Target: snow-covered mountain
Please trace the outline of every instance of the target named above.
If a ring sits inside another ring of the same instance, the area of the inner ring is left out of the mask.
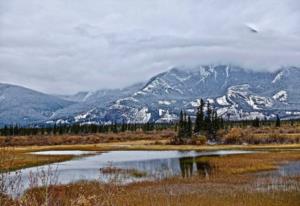
[[[201,98],[212,103],[217,110],[219,115],[221,115],[225,118],[236,119],[252,119],[256,117],[265,118],[273,118],[278,114],[284,118],[296,118],[300,117],[300,91],[297,89],[300,85],[300,69],[292,67],[282,69],[277,72],[272,73],[268,72],[257,72],[249,70],[245,70],[239,67],[224,65],[216,66],[201,66],[189,69],[180,69],[174,68],[166,72],[160,74],[154,77],[142,88],[131,95],[121,99],[116,100],[106,111],[104,118],[106,121],[111,119],[118,120],[123,119],[127,121],[153,121],[160,122],[176,120],[181,109],[186,110],[190,115],[194,115]]]
[[[47,121],[51,116],[57,110],[68,106],[75,103],[69,101],[63,100],[54,96],[49,95],[34,91],[23,87],[6,84],[0,84],[0,125],[11,124],[16,124],[25,125]]]
[[[300,68],[292,67],[283,68],[275,72],[259,72],[252,70],[246,70],[237,66],[223,65],[215,66],[200,66],[192,68],[174,68],[153,77],[146,83],[140,83],[124,89],[106,90],[101,90],[93,92],[82,92],[72,96],[60,96],[59,100],[65,103],[60,107],[55,109],[52,108],[46,117],[39,119],[46,122],[90,123],[127,122],[146,122],[150,121],[161,122],[167,122],[176,120],[181,109],[187,111],[190,115],[194,115],[201,98],[211,103],[224,118],[237,119],[252,119],[256,117],[265,118],[274,118],[278,114],[283,118],[300,118],[300,72]],[[1,122],[13,122],[9,119],[18,118],[7,116],[0,116]],[[0,94],[0,105],[2,104]],[[11,109],[8,107],[6,113]],[[23,110],[21,106],[19,111]]]

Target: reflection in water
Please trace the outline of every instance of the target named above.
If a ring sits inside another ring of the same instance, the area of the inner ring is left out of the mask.
[[[188,177],[192,176],[193,172],[194,161],[195,161],[194,157],[181,157],[183,158],[179,158],[180,167],[182,176],[184,177]]]
[[[208,177],[212,172],[214,167],[213,166],[209,161],[210,160],[198,158],[192,157],[181,157],[183,158],[179,158],[179,160],[181,172],[182,177],[190,177],[192,176],[194,171],[197,171],[197,173],[199,176]]]

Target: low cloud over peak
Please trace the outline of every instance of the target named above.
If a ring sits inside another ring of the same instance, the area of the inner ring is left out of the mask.
[[[80,90],[92,90],[100,88],[111,88],[122,87],[148,78],[174,65],[221,64],[233,64],[261,70],[273,70],[286,65],[300,66],[300,26],[300,4],[297,0],[275,1],[271,0],[257,1],[247,0],[243,1],[233,0],[224,1],[210,0],[191,0],[183,1],[153,0],[107,1],[89,0],[85,1],[55,0],[40,1],[36,0],[11,0],[0,2],[0,65],[1,71],[0,82],[16,83],[47,92],[56,93],[73,93]]]

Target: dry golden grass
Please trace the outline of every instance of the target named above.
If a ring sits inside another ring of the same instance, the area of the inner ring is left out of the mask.
[[[300,160],[300,154],[298,151],[294,152],[289,151],[289,152],[284,151],[282,152],[269,152],[249,154],[239,155],[232,155],[220,157],[213,157],[209,158],[210,163],[216,166],[220,173],[228,175],[231,174],[239,174],[263,171],[276,169],[279,165],[285,163],[285,161],[295,161]]]
[[[244,143],[253,144],[295,144],[293,143],[299,144],[300,142],[300,130],[295,128],[288,127],[284,128],[278,128],[267,127],[263,128],[232,128],[228,131],[221,130],[218,132],[220,139],[222,139],[225,144],[240,144]]]
[[[58,162],[66,161],[71,159],[75,156],[69,155],[37,155],[18,153],[15,153],[11,154],[12,155],[13,161],[4,161],[0,166],[0,172],[4,170],[11,170],[9,171],[25,168],[30,167],[47,164]]]
[[[38,145],[36,146],[55,145],[66,145],[89,144],[94,144],[114,142],[119,142],[141,140],[157,140],[173,138],[177,134],[171,130],[166,130],[162,131],[141,132],[143,131],[132,132],[112,133],[113,132],[107,133],[88,134],[82,135],[46,135],[24,136],[0,137],[0,145],[7,146],[33,146]]]
[[[59,186],[51,189],[53,193],[48,205],[68,205],[101,206],[110,206],[114,205],[125,206],[138,206],[142,205],[149,206],[157,205],[165,206],[200,205],[219,205],[255,206],[259,205],[266,206],[270,205],[281,206],[285,205],[292,206],[299,206],[299,191],[286,191],[262,193],[262,192],[246,192],[243,187],[237,188],[231,185],[221,184],[210,184],[199,182],[184,184],[169,180],[168,182],[146,183],[141,183],[136,185],[124,186],[106,185],[93,182],[87,183],[78,183],[65,186]],[[35,206],[42,205],[45,200],[43,193],[38,190],[33,190],[26,194],[20,202],[24,205],[30,205]]]

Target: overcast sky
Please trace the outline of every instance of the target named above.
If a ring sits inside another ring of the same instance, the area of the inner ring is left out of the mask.
[[[147,80],[153,75],[166,70],[172,66],[229,63],[261,70],[272,70],[285,65],[300,66],[300,0],[294,0],[187,0],[42,0],[0,0],[0,82],[18,84],[48,93],[73,93],[84,90],[93,90],[103,88],[117,88],[126,86],[136,82]]]

